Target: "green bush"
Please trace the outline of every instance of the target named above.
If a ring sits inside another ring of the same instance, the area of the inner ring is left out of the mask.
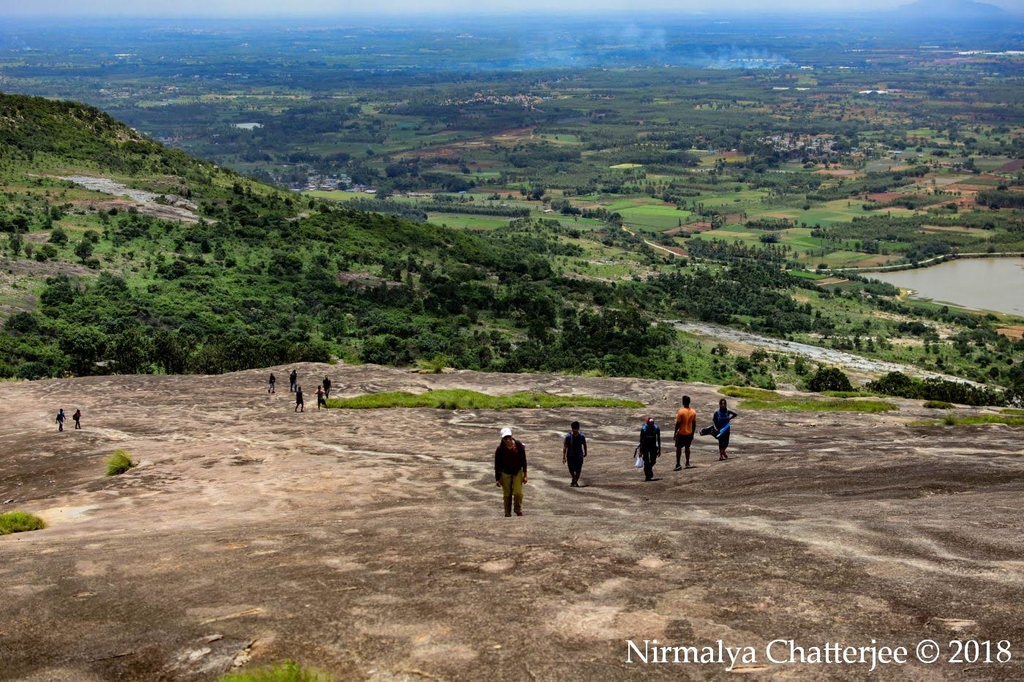
[[[114,451],[106,461],[107,476],[113,476],[120,475],[136,465],[131,459],[129,453],[122,449]]]
[[[931,400],[926,402],[925,402],[923,406],[930,409],[954,409],[955,405],[951,403],[942,401],[935,401]]]
[[[25,512],[16,511],[0,514],[0,535],[36,530],[45,528],[45,522],[40,518]]]
[[[819,368],[813,377],[808,381],[808,390],[815,392],[832,391],[849,392],[853,390],[852,386],[847,376],[840,370],[836,368]]]

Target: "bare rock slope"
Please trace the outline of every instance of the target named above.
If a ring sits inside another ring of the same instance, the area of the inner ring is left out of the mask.
[[[935,413],[903,400],[897,413],[866,415],[738,411],[730,461],[718,463],[714,440],[697,438],[691,470],[672,472],[674,453],[667,442],[653,482],[645,483],[631,460],[641,416],[649,412],[669,431],[681,393],[690,393],[705,424],[719,397],[714,387],[642,380],[472,373],[421,376],[383,367],[297,365],[307,397],[306,413],[296,415],[282,366],[276,395],[266,394],[266,370],[214,376],[120,376],[0,384],[0,512],[18,509],[41,515],[50,525],[45,530],[0,537],[0,680],[206,680],[242,664],[297,660],[346,680],[546,680],[721,679],[742,671],[757,679],[866,679],[871,663],[791,662],[789,639],[809,657],[831,658],[828,646],[907,648],[906,662],[879,663],[878,680],[1024,679],[1024,465],[1019,430],[1000,426],[911,428],[906,423]],[[499,394],[527,390],[639,399],[648,408],[482,411],[408,409],[317,412],[312,389],[327,372],[338,394],[459,387]],[[498,429],[509,424],[528,446],[530,472],[523,518],[504,519],[492,469]],[[581,488],[571,488],[561,460],[561,438],[573,418],[581,421],[591,443]],[[121,447],[142,463],[120,477],[104,477],[103,459]],[[58,433],[52,417],[58,407],[83,410],[83,430]],[[655,639],[659,646],[694,647],[666,657],[649,656]],[[930,639],[940,646],[936,663],[916,647]],[[978,642],[978,651],[958,657],[954,641]],[[725,647],[741,653],[734,666]]]

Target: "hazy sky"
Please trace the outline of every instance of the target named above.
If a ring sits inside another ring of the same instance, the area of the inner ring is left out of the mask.
[[[643,11],[662,11],[719,13],[737,11],[780,12],[792,10],[824,12],[832,11],[855,12],[893,9],[912,0],[771,0],[651,0],[512,0],[486,0],[476,3],[458,0],[320,0],[47,0],[40,2],[29,0],[0,0],[0,16],[155,16],[178,17],[199,16],[244,17],[275,15],[307,16],[382,13],[405,15],[416,13],[451,13],[462,15],[477,13],[518,13],[541,10],[550,12]],[[992,4],[1017,13],[1024,13],[1024,0],[987,0],[987,4]]]

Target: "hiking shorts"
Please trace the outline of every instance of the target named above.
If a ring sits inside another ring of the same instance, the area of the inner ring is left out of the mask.
[[[683,435],[675,435],[675,447],[680,448],[688,447],[692,444],[694,437],[694,433]]]

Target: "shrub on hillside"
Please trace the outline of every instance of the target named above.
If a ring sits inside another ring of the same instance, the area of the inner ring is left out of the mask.
[[[848,378],[842,371],[837,368],[819,368],[815,374],[809,381],[807,386],[809,390],[814,392],[833,391],[840,391],[845,392],[854,390]]]
[[[915,399],[975,406],[989,405],[994,406],[1004,406],[1007,402],[1009,396],[1001,390],[971,385],[967,383],[936,378],[921,380],[910,377],[899,372],[890,372],[884,376],[867,384],[866,388],[877,393]]]

